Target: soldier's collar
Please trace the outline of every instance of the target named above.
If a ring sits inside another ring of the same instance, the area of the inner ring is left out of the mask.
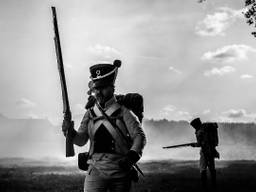
[[[100,106],[103,107],[105,108],[103,109],[107,109],[112,105],[117,102],[117,100],[115,96],[114,96],[106,102],[104,106]]]

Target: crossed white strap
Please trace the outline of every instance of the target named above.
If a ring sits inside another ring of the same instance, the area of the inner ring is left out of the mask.
[[[115,129],[107,119],[101,117],[103,116],[99,108],[95,105],[93,109],[96,116],[97,122],[96,120],[91,131],[91,135],[93,139],[94,137],[94,136],[99,127],[102,125],[107,129],[112,136],[115,141],[116,141],[117,145],[116,147],[118,147],[120,152],[121,151],[124,155],[125,154],[129,151],[128,144],[118,131],[118,130]],[[109,116],[110,116],[119,109],[120,109],[121,106],[117,103],[115,103],[106,111],[104,112]],[[120,131],[122,131],[125,136],[127,134],[125,129],[121,127],[118,127]],[[123,126],[125,126],[124,124]]]

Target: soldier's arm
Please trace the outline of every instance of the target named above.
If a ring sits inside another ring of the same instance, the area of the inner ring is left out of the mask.
[[[194,147],[200,147],[200,145],[197,141],[197,143],[192,143],[191,146]]]
[[[202,130],[198,129],[200,130],[196,130],[195,135],[196,133],[197,145],[196,147],[201,147],[202,144],[203,134]]]
[[[131,151],[135,151],[136,152],[140,155],[142,155],[142,152],[146,143],[146,137],[141,125],[141,124],[135,114],[134,115],[131,111],[124,107],[123,110],[123,119],[131,137],[132,141],[132,145],[130,149]]]
[[[79,127],[78,131],[76,131],[76,134],[73,140],[73,143],[79,146],[83,146],[84,145],[88,142],[89,136],[88,132],[89,118],[89,111],[87,111],[84,116]]]

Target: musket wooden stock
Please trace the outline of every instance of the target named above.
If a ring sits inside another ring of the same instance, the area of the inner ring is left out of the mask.
[[[54,38],[55,46],[57,61],[58,69],[60,78],[62,94],[63,106],[64,120],[67,121],[72,122],[72,116],[70,108],[67,90],[65,75],[63,63],[62,53],[61,48],[59,35],[58,26],[57,20],[56,11],[55,7],[51,7],[52,11],[53,21],[55,37]],[[71,137],[69,133],[71,132],[68,129],[66,136],[66,157],[74,156],[75,155],[74,150],[73,142]]]

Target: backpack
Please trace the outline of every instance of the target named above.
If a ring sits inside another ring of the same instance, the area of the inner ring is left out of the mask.
[[[214,147],[218,146],[218,133],[217,128],[218,130],[218,125],[217,123],[207,122],[205,123],[203,123],[203,127],[207,142],[210,146]]]
[[[141,95],[137,93],[127,93],[129,94],[121,95],[115,95],[118,103],[124,106],[133,112],[138,118],[141,124],[144,116],[143,115],[144,110],[143,99],[142,95]],[[85,108],[88,109],[94,106],[96,101],[95,97],[91,95],[91,96],[88,97],[88,100],[86,105]]]
[[[133,112],[138,118],[141,124],[143,117],[144,107],[143,102],[143,98],[140,94],[136,93],[129,93],[125,95],[116,95],[117,101],[119,104],[124,106]]]

